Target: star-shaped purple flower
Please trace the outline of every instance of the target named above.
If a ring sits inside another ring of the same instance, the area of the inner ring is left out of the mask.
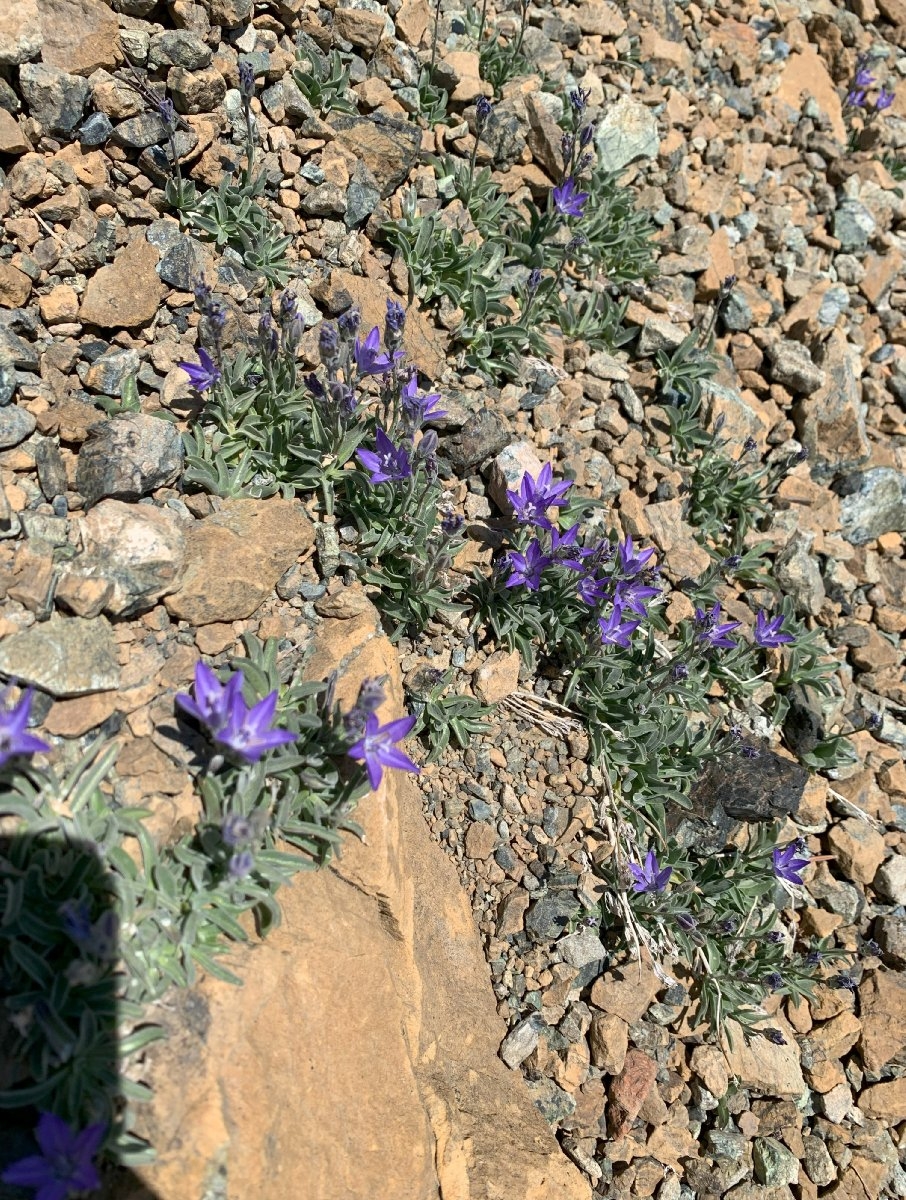
[[[778,847],[774,849],[772,855],[774,872],[777,878],[794,885],[801,885],[803,881],[802,874],[810,861],[808,857],[799,857],[800,852],[795,842],[782,849]]]
[[[579,192],[573,178],[569,177],[558,187],[552,189],[552,196],[555,207],[560,214],[566,217],[580,218],[583,214],[585,205],[589,198],[589,193]]]
[[[720,623],[721,606],[717,602],[710,611],[699,609],[695,609],[695,620],[699,628],[698,639],[707,649],[724,648],[732,648],[736,647],[736,642],[727,636],[731,632],[740,626],[740,621]]]
[[[381,726],[377,714],[372,712],[367,715],[364,735],[347,750],[348,756],[365,764],[371,786],[374,791],[380,786],[384,767],[391,767],[420,774],[420,768],[402,751],[393,744],[405,738],[411,731],[416,721],[415,715],[397,719]]]
[[[661,594],[657,587],[646,584],[640,579],[620,580],[616,586],[614,598],[615,602],[635,613],[640,617],[647,617],[647,607],[645,601]]]
[[[232,675],[226,685],[222,685],[213,670],[200,660],[195,664],[193,692],[194,696],[184,693],[177,693],[174,703],[206,727],[213,734],[222,729],[229,719],[233,697],[242,691],[242,676],[238,672]]]
[[[405,354],[401,351],[397,351],[390,355],[380,349],[381,338],[379,329],[375,325],[364,340],[356,339],[353,352],[360,375],[371,375],[382,374],[390,370],[394,362],[402,359]]]
[[[615,603],[608,619],[600,616],[598,623],[603,645],[614,645],[624,648],[628,648],[633,634],[642,622],[638,620],[623,621],[623,609],[619,603]]]
[[[440,394],[432,394],[418,395],[417,377],[414,371],[409,379],[402,387],[400,391],[401,404],[405,415],[414,424],[419,425],[425,421],[432,419],[438,419],[448,415],[446,411],[434,407],[441,399]]]
[[[5,1169],[0,1177],[4,1183],[36,1189],[35,1200],[67,1200],[73,1193],[99,1189],[100,1179],[92,1160],[101,1146],[107,1127],[104,1123],[92,1124],[76,1134],[62,1118],[44,1111],[39,1118],[35,1134],[41,1153],[21,1159]]]
[[[412,469],[408,451],[405,446],[396,447],[382,429],[378,426],[375,437],[375,451],[361,450],[356,453],[361,464],[370,472],[370,482],[374,484],[387,481],[398,481],[411,477]]]
[[[553,560],[543,552],[537,538],[529,542],[524,555],[511,549],[504,559],[512,571],[504,586],[513,587],[524,585],[531,591],[537,591],[540,585],[542,572]]]
[[[46,751],[50,749],[49,745],[36,736],[27,732],[27,727],[33,695],[33,691],[29,688],[24,691],[18,703],[11,708],[6,708],[5,699],[9,689],[5,689],[0,695],[0,769],[12,758]]]
[[[624,541],[618,544],[618,565],[621,573],[627,576],[632,576],[638,574],[655,554],[654,547],[636,551],[631,534],[629,534]]]
[[[781,630],[785,616],[781,614],[769,620],[765,612],[761,611],[757,614],[754,635],[754,640],[758,646],[766,649],[779,647],[780,645],[795,642],[794,636]]]
[[[883,111],[890,107],[893,103],[895,98],[895,94],[893,90],[887,90],[882,88],[877,95],[875,101],[875,108],[878,112]]]
[[[591,573],[582,576],[575,587],[579,598],[586,604],[593,607],[599,603],[606,596],[610,586],[610,580],[596,578],[595,574]]]
[[[188,376],[192,386],[198,393],[203,393],[213,387],[222,377],[222,373],[211,355],[203,348],[198,349],[199,364],[184,362],[177,364]]]
[[[275,690],[249,709],[242,696],[241,691],[237,690],[230,698],[228,720],[213,736],[216,743],[246,762],[257,762],[267,751],[296,740],[297,735],[285,730],[271,728],[275,715],[278,696]]]
[[[570,480],[553,482],[551,464],[547,463],[542,468],[536,480],[527,472],[524,473],[518,493],[511,490],[507,490],[507,496],[513,508],[517,521],[551,530],[553,526],[546,516],[546,510],[550,507],[561,507],[567,503],[563,497],[573,484]]]
[[[633,878],[633,890],[637,893],[664,892],[672,874],[672,868],[668,867],[661,868],[654,851],[649,849],[643,865],[632,863],[628,864],[629,871]]]

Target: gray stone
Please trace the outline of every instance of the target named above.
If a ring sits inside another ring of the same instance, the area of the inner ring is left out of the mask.
[[[767,354],[772,366],[771,376],[773,380],[789,388],[795,393],[808,395],[818,390],[825,382],[824,372],[813,361],[806,347],[798,342],[782,339],[767,346]]]
[[[327,181],[310,190],[302,199],[301,206],[303,211],[310,215],[328,217],[344,216],[346,209],[346,194],[343,188],[332,182]]]
[[[454,436],[442,442],[442,451],[457,472],[467,472],[503,451],[512,438],[509,427],[501,416],[489,409],[485,408],[470,415],[460,431]]]
[[[525,929],[534,940],[546,942],[555,940],[565,931],[571,921],[579,914],[581,907],[576,896],[572,892],[559,891],[550,893],[542,897],[533,904],[525,919]]]
[[[842,200],[834,210],[833,225],[833,235],[840,241],[842,251],[864,250],[876,228],[876,221],[866,207],[858,200],[846,198]]]
[[[808,885],[808,889],[811,896],[832,912],[842,917],[846,924],[853,924],[860,918],[866,903],[863,890],[853,884],[834,878],[827,869],[826,863],[819,863]]]
[[[820,612],[826,594],[819,566],[811,550],[815,534],[795,531],[775,560],[775,577],[782,590],[790,596],[798,613],[816,615]]]
[[[533,1015],[522,1020],[509,1032],[502,1042],[499,1053],[501,1058],[506,1065],[512,1069],[516,1069],[536,1048],[538,1044],[540,1027],[539,1018]]]
[[[879,946],[886,963],[895,969],[902,970],[906,965],[906,916],[885,915],[876,919],[873,931],[873,935]]]
[[[550,1124],[555,1125],[573,1114],[576,1109],[576,1101],[573,1096],[557,1085],[552,1079],[543,1078],[536,1081],[531,1079],[527,1084],[535,1105]]]
[[[37,371],[39,364],[35,346],[28,342],[0,323],[0,360],[10,361],[15,368],[26,371]]]
[[[753,1161],[756,1178],[769,1189],[797,1183],[799,1179],[799,1162],[795,1155],[781,1143],[773,1138],[756,1138],[753,1147]]]
[[[66,617],[54,612],[48,621],[38,623],[21,632],[10,635],[0,642],[0,672],[44,691],[58,699],[117,689],[120,683],[120,669],[116,644],[110,624],[103,616],[89,619]]]
[[[186,555],[186,542],[181,520],[172,511],[149,505],[126,504],[116,500],[106,499],[97,504],[80,523],[84,551],[67,565],[65,574],[77,579],[98,578],[110,581],[112,588],[103,603],[104,612],[116,616],[128,616],[148,609],[164,596],[177,589],[181,581]]]
[[[650,318],[645,321],[640,333],[637,345],[637,351],[640,357],[653,357],[658,350],[669,351],[675,350],[682,342],[684,338],[684,332],[670,321],[663,318]]]
[[[482,140],[491,150],[494,162],[501,167],[514,164],[521,156],[526,146],[526,140],[523,130],[523,122],[514,100],[504,100],[495,105],[482,133]],[[526,117],[524,106],[521,106],[521,116]]]
[[[167,141],[167,127],[162,118],[155,112],[145,112],[117,124],[113,131],[113,140],[121,145],[134,149],[142,149]]]
[[[624,95],[614,106],[609,107],[594,136],[601,166],[606,170],[618,171],[640,158],[656,158],[660,144],[656,117],[650,108]]]
[[[828,338],[820,363],[826,381],[822,387],[797,402],[792,413],[801,442],[809,451],[812,477],[818,480],[825,480],[839,473],[856,469],[868,460],[871,448],[866,435],[861,379],[862,367],[858,348],[849,344],[838,330]]]
[[[106,495],[135,501],[159,487],[173,482],[180,474],[184,458],[182,438],[177,428],[172,424],[156,417],[131,412],[92,425],[78,456],[77,473],[77,487],[89,507]]]
[[[27,410],[14,405],[8,405],[0,409],[0,449],[6,449],[16,446],[29,437],[36,427],[36,418]]]
[[[69,134],[80,121],[90,90],[89,82],[85,79],[42,64],[24,63],[20,69],[19,78],[21,90],[31,116],[40,123],[47,132],[57,134]]]
[[[0,407],[7,406],[11,401],[19,384],[17,373],[10,359],[0,358]]]
[[[600,962],[606,958],[606,950],[598,935],[590,929],[583,929],[560,940],[557,945],[563,961],[576,968],[582,968],[591,963]]]
[[[108,116],[102,112],[95,112],[83,121],[78,130],[77,136],[80,144],[85,147],[92,148],[103,145],[112,136],[113,126]]]
[[[808,778],[808,772],[798,764],[777,754],[768,748],[743,741],[734,749],[709,762],[691,790],[690,799],[695,813],[706,813],[719,804],[731,818],[748,822],[773,821],[796,815]],[[748,758],[741,753],[744,748],[756,751],[756,757]]]
[[[51,500],[65,493],[68,487],[68,482],[63,458],[57,443],[48,437],[39,441],[35,449],[35,463],[42,492],[47,500]]]
[[[836,488],[842,497],[840,513],[840,526],[844,537],[854,545],[863,545],[874,540],[883,533],[906,531],[906,475],[888,467],[879,467],[847,476]]]
[[[183,291],[192,291],[196,282],[203,276],[212,272],[214,260],[211,249],[195,238],[187,234],[179,237],[168,247],[157,267],[157,271],[162,281]]]
[[[130,377],[138,373],[140,362],[139,352],[132,349],[115,349],[102,354],[82,372],[84,385],[88,391],[111,396],[121,396],[125,384]]]
[[[837,1170],[825,1143],[821,1138],[813,1135],[808,1135],[803,1138],[804,1153],[802,1159],[802,1164],[808,1177],[814,1184],[824,1187],[829,1185],[837,1179]]]
[[[362,162],[358,162],[346,193],[346,209],[344,219],[347,228],[352,228],[364,221],[372,214],[380,199],[380,190],[374,177]]]
[[[888,900],[897,905],[906,905],[906,857],[900,854],[894,853],[878,870],[874,878],[873,883],[875,890]]]
[[[363,161],[374,177],[382,197],[388,197],[405,181],[418,159],[421,146],[421,132],[410,123],[376,113],[367,116],[332,114],[329,122],[339,143]]]
[[[209,66],[213,56],[212,50],[200,37],[186,30],[168,30],[151,36],[148,55],[152,63],[158,65],[180,66],[189,70],[198,70]]]

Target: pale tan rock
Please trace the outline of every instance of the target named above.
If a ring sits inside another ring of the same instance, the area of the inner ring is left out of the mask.
[[[28,275],[8,263],[0,263],[0,307],[11,308],[19,308],[26,304],[32,288],[32,282]]]
[[[481,665],[473,677],[473,687],[478,698],[486,705],[498,703],[514,693],[518,687],[521,658],[518,651],[498,650],[489,656]]]
[[[41,0],[43,43],[42,62],[73,75],[87,76],[99,68],[114,68],[122,62],[124,57],[120,44],[118,23],[115,11],[101,0]]]
[[[373,12],[366,9],[338,7],[335,11],[333,29],[337,36],[360,48],[372,53],[376,50],[385,33],[385,19],[382,13]]]
[[[608,1075],[617,1075],[622,1071],[628,1048],[628,1025],[620,1016],[609,1013],[595,1015],[592,1021],[588,1036],[592,1062]]]
[[[277,498],[263,500],[241,499],[225,501],[220,511],[190,527],[186,535],[186,565],[180,588],[166,597],[165,604],[171,615],[198,625],[237,620],[251,616],[271,592],[280,577],[313,542],[313,527],[299,504]]]
[[[112,693],[97,693],[72,699],[56,701],[42,724],[42,728],[52,735],[64,737],[79,737],[100,725],[111,716],[117,708],[117,695]]]
[[[864,1065],[867,1071],[876,1072],[893,1060],[902,1056],[906,1050],[906,981],[903,976],[886,970],[877,970],[868,973],[859,986],[860,1009],[862,1018],[862,1031],[860,1045]]]
[[[693,1071],[702,1081],[709,1092],[719,1099],[726,1093],[729,1083],[726,1060],[718,1047],[713,1045],[701,1045],[694,1049],[689,1063]]]
[[[857,883],[866,884],[871,883],[878,868],[885,859],[886,847],[883,835],[865,821],[853,817],[848,818],[833,826],[828,835],[829,846],[845,876]]]
[[[398,33],[411,47],[416,48],[420,45],[423,37],[428,29],[431,19],[430,9],[427,0],[404,0],[395,18],[395,22]]]
[[[617,5],[608,1],[594,0],[594,2],[585,2],[570,10],[570,15],[576,22],[583,33],[599,35],[608,38],[618,38],[626,31],[627,23]]]
[[[355,816],[365,827],[368,845],[349,839],[332,869],[302,875],[280,893],[284,922],[264,942],[236,951],[228,963],[244,980],[241,990],[211,979],[174,997],[173,1008],[160,1014],[172,1031],[171,1039],[152,1047],[143,1076],[156,1089],[155,1101],[140,1112],[141,1127],[158,1149],[158,1162],[136,1173],[160,1200],[199,1200],[216,1177],[227,1200],[348,1200],[518,1197],[522,1200],[590,1200],[590,1187],[559,1149],[518,1074],[510,1073],[496,1054],[505,1030],[498,1016],[470,910],[452,864],[429,836],[416,791],[401,773],[387,772],[379,792],[365,798]],[[351,617],[358,636],[335,637],[341,621],[325,621],[311,675],[345,663],[337,694],[342,704],[352,703],[362,677],[390,673],[389,697],[380,717],[387,720],[403,711],[396,656],[385,639],[374,634],[378,615]]]
[[[642,961],[604,974],[592,985],[591,1004],[605,1012],[619,1017],[630,1025],[640,1020],[663,985],[649,963]]]
[[[18,155],[23,154],[31,150],[31,144],[15,117],[4,109],[0,108],[0,153],[11,155]]]
[[[802,1074],[800,1051],[795,1035],[784,1019],[775,1014],[770,1023],[785,1037],[786,1045],[775,1045],[760,1035],[753,1036],[747,1046],[741,1027],[733,1021],[726,1021],[727,1033],[721,1043],[730,1076],[738,1076],[740,1085],[766,1095],[799,1098],[805,1090],[805,1081]]]
[[[325,304],[330,314],[338,314],[354,304],[361,311],[363,335],[376,326],[383,331],[387,299],[400,299],[385,283],[354,274],[349,270],[335,268],[323,282],[311,288],[313,298]],[[440,377],[445,365],[445,352],[447,339],[421,311],[416,305],[408,306],[403,346],[411,363],[432,378]],[[317,335],[315,330],[310,334],[312,345],[316,345]]]
[[[472,860],[485,860],[490,858],[498,841],[498,834],[492,821],[475,821],[468,828],[465,838],[465,853]]]
[[[479,65],[479,55],[477,51],[456,50],[448,52],[444,60],[445,66],[449,68],[455,78],[455,84],[451,99],[463,103],[469,103],[482,94],[490,94],[488,85],[481,79]]]
[[[608,1125],[613,1136],[620,1137],[626,1133],[654,1084],[657,1071],[657,1062],[641,1050],[634,1048],[627,1052],[623,1069],[610,1087],[608,1095]]]
[[[106,329],[131,328],[149,323],[155,315],[166,290],[155,270],[159,257],[157,250],[141,235],[137,235],[117,256],[111,265],[103,267],[92,276],[86,288],[79,313],[79,320]]]
[[[824,116],[829,120],[832,133],[841,144],[845,144],[847,135],[843,119],[840,94],[817,47],[811,44],[804,44],[798,51],[790,55],[781,72],[779,85],[771,100],[771,106],[780,118],[784,119],[792,113],[800,113],[806,97],[811,96]]]
[[[76,319],[78,315],[79,305],[78,297],[74,289],[70,285],[60,284],[51,289],[46,295],[39,297],[38,304],[42,319],[48,324],[54,324],[64,321],[71,321]]]
[[[891,1081],[875,1084],[864,1089],[859,1095],[858,1107],[864,1115],[885,1120],[893,1124],[902,1121],[906,1108],[906,1077],[901,1077]]]

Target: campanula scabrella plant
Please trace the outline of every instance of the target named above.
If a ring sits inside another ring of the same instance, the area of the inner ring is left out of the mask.
[[[775,848],[772,853],[773,866],[775,875],[782,881],[791,885],[801,885],[803,881],[803,874],[810,861],[808,857],[801,854],[795,843],[783,848]]]

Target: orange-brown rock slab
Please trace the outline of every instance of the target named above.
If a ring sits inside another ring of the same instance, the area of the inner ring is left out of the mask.
[[[561,1151],[518,1074],[508,1071],[496,1054],[505,1030],[499,1017],[469,906],[453,865],[428,835],[417,790],[402,772],[387,772],[381,789],[364,800],[355,816],[365,828],[367,845],[349,839],[342,858],[329,869],[300,875],[280,896],[284,922],[262,943],[238,949],[228,964],[245,981],[240,989],[209,978],[189,991],[169,996],[159,1015],[173,1031],[169,1040],[151,1047],[144,1076],[155,1089],[155,1101],[142,1110],[140,1130],[158,1147],[158,1163],[139,1172],[159,1200],[203,1200],[216,1183],[226,1200],[582,1200],[589,1200],[590,1187]],[[395,654],[369,614],[355,611],[350,618],[325,620],[312,676],[343,663],[338,695],[348,705],[365,675],[389,673],[388,698],[380,713],[382,721],[400,715],[401,688]]]

